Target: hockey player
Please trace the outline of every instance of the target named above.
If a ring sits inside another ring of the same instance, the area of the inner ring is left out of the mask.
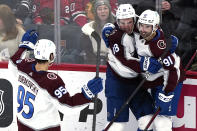
[[[155,74],[151,74],[148,78],[146,84],[145,82],[146,88],[152,88],[152,96],[154,100],[155,107],[160,107],[161,109],[160,115],[155,119],[158,119],[154,122],[154,126],[157,131],[172,131],[172,125],[171,116],[176,115],[176,111],[179,97],[181,90],[183,78],[182,67],[181,69],[180,59],[174,52],[176,45],[178,42],[176,37],[172,36],[172,46],[166,55],[162,60],[163,64],[163,68],[159,70],[159,72]],[[136,45],[135,45],[137,53],[140,58],[140,67],[142,71],[147,71],[151,73],[149,69],[150,64],[149,63],[153,57],[157,59],[161,57],[164,52],[166,48],[166,42],[164,38],[164,35],[162,31],[159,27],[159,22],[160,22],[158,13],[150,10],[145,10],[140,16],[137,25],[140,33],[134,32],[135,41]],[[138,119],[139,125],[139,131],[144,129],[151,117],[151,115],[146,115]],[[128,74],[132,75],[133,72],[128,73],[129,70],[123,70],[123,68],[119,68],[119,71]],[[125,52],[128,52],[129,45],[126,45]],[[105,41],[110,44],[110,37]],[[112,32],[113,35],[112,27],[110,31],[109,28],[107,33]],[[121,77],[128,77],[122,73]],[[153,129],[152,125],[149,130]]]
[[[141,72],[139,60],[134,57],[135,49],[133,43],[133,32],[134,26],[136,19],[135,11],[130,4],[121,4],[118,8],[116,15],[116,21],[115,26],[112,24],[107,24],[104,28],[104,32],[103,37],[106,44],[109,49],[108,62],[107,66],[106,77],[105,94],[107,98],[107,120],[110,121],[120,109],[123,104],[128,98],[135,89],[140,82],[141,78],[137,76]],[[135,96],[132,100],[111,126],[108,131],[124,131],[124,127],[129,118],[129,107],[137,119],[145,115],[153,113],[152,100],[150,94],[142,89]],[[150,60],[150,65],[148,69],[149,72],[156,73],[160,69],[161,65],[156,59],[152,58]],[[106,38],[104,34],[108,34],[106,32],[109,28],[114,31]],[[126,76],[127,79],[120,78],[120,76]]]
[[[49,66],[53,63],[56,53],[56,48],[55,44],[51,41],[46,39],[41,39],[37,41],[37,37],[38,37],[37,33],[31,30],[26,32],[23,37],[20,45],[19,46],[19,50],[11,57],[11,61],[9,64],[13,64],[17,67],[18,71],[17,77],[18,87],[18,91],[17,100],[18,104],[17,111],[17,122],[19,131],[32,131],[36,130],[49,131],[60,131],[60,119],[59,115],[58,110],[65,114],[64,108],[68,107],[72,108],[74,106],[81,106],[87,103],[91,102],[92,97],[103,89],[102,82],[101,78],[91,79],[87,84],[82,87],[82,93],[78,93],[71,97],[68,92],[63,81],[57,74],[47,71]],[[35,59],[19,59],[26,50],[31,50],[34,49],[34,53]]]

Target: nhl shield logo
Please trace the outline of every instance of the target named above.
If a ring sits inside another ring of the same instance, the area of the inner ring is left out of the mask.
[[[1,115],[4,111],[4,106],[3,99],[3,95],[4,91],[0,90],[0,117]]]

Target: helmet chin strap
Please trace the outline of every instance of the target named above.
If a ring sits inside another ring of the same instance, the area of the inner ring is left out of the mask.
[[[56,56],[52,53],[51,52],[50,57],[48,61],[50,66],[54,63],[55,57]]]
[[[152,33],[148,36],[145,38],[143,38],[147,41],[149,41],[155,37],[156,33],[155,29],[153,32],[152,30]]]

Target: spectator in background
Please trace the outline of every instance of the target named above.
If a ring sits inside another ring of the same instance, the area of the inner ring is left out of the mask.
[[[93,4],[93,9],[95,20],[90,22],[86,24],[82,27],[82,34],[80,42],[81,55],[83,55],[84,61],[87,64],[95,64],[96,62],[97,44],[95,40],[91,35],[90,32],[92,31],[96,31],[101,37],[101,31],[103,27],[106,23],[113,23],[114,21],[113,17],[111,13],[111,8],[110,4],[108,0],[95,0]],[[107,49],[104,43],[103,39],[101,39],[101,64],[106,64],[107,53]]]
[[[127,0],[108,0],[109,4],[110,2],[111,9],[111,13],[114,18],[115,18],[115,14],[117,9],[118,4],[122,3],[126,3],[124,2],[128,3],[125,1],[129,1]],[[86,14],[88,18],[90,21],[93,20],[94,20],[94,13],[93,8],[94,0],[90,1],[87,5],[86,10]]]
[[[54,23],[54,0],[19,0],[17,4],[15,13],[17,18],[18,18],[23,21],[27,18],[30,13],[31,13],[34,25],[35,24],[50,24]],[[70,0],[72,1],[66,0],[61,0],[61,16],[63,21],[61,21],[61,23],[62,25],[71,23],[72,22],[76,22],[78,25],[83,26],[86,22],[87,24],[87,19],[85,15],[85,7],[89,0]],[[46,19],[47,17],[47,21]]]
[[[163,5],[161,5],[162,15],[162,19],[161,23],[164,23],[170,32],[170,34],[173,34],[174,36],[174,30],[176,29],[176,25],[175,20],[176,19],[173,13],[174,4],[173,0],[163,0],[161,4]],[[141,2],[139,2],[136,8],[136,14],[140,14],[145,10],[149,9],[154,10],[156,10],[156,0],[141,0]]]
[[[76,63],[76,57],[75,57],[78,53],[79,41],[81,34],[81,27],[85,24],[87,23],[87,17],[85,14],[85,10],[86,4],[90,1],[88,0],[60,0],[60,6],[61,4],[60,10],[61,14],[60,15],[61,19],[60,24],[61,22],[61,38],[63,42],[63,47],[61,51],[61,57],[62,55],[61,61],[63,62]],[[50,39],[50,40],[54,41],[54,0],[34,0],[33,3],[34,3],[32,7],[33,17],[33,23],[36,24],[35,29],[37,29],[40,35],[40,38]],[[28,25],[27,27],[26,25],[27,29],[29,29]],[[32,27],[31,24],[30,27]]]
[[[16,4],[17,4],[18,1],[21,1],[19,0],[0,0],[0,4],[4,4],[7,5],[12,9],[14,9]]]
[[[8,61],[11,55],[12,56],[18,49],[18,45],[20,42],[23,35],[25,31],[24,30],[21,26],[16,23],[16,19],[14,15],[14,14],[9,6],[2,4],[0,6],[0,61]]]
[[[80,45],[80,37],[82,33],[81,28],[84,25],[88,22],[87,15],[86,17],[85,10],[87,3],[89,3],[89,0],[62,0],[63,3],[61,5],[61,11],[62,17],[67,25],[61,27],[61,38],[64,43],[66,43],[63,52],[61,60],[62,62],[75,63],[81,63],[79,56],[78,58],[80,51],[79,47]]]
[[[61,24],[64,25],[69,24],[74,22],[75,23],[80,26],[82,26],[87,23],[87,18],[85,14],[85,8],[89,0],[60,0],[61,6]],[[48,16],[52,18],[49,18],[52,20],[51,23],[54,23],[54,4],[54,0],[34,0],[33,11],[32,9],[33,15],[33,20],[35,24],[39,24],[48,23],[45,18]],[[52,16],[53,14],[53,17]]]
[[[197,0],[192,0],[185,2],[187,1],[182,0],[178,0],[175,6],[177,10],[175,15],[179,14],[180,18],[179,22],[175,31],[177,35],[180,39],[180,42],[178,46],[178,53],[182,56],[183,66],[186,66],[189,61],[196,50],[197,48]],[[191,68],[196,70],[196,65],[193,65]]]
[[[14,8],[15,15],[17,19],[17,22],[24,25],[30,24],[32,22],[31,17],[32,10],[33,6],[33,0],[18,0],[16,5],[15,6],[15,10]]]

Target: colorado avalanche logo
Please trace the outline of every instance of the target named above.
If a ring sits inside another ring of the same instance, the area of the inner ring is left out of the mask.
[[[57,79],[57,75],[54,73],[49,73],[48,72],[47,77],[52,80]]]
[[[3,99],[3,95],[4,91],[0,90],[0,117],[1,115],[4,111],[4,106]]]
[[[164,40],[159,40],[157,43],[158,48],[163,49],[167,48],[166,47],[166,42],[165,44]]]

